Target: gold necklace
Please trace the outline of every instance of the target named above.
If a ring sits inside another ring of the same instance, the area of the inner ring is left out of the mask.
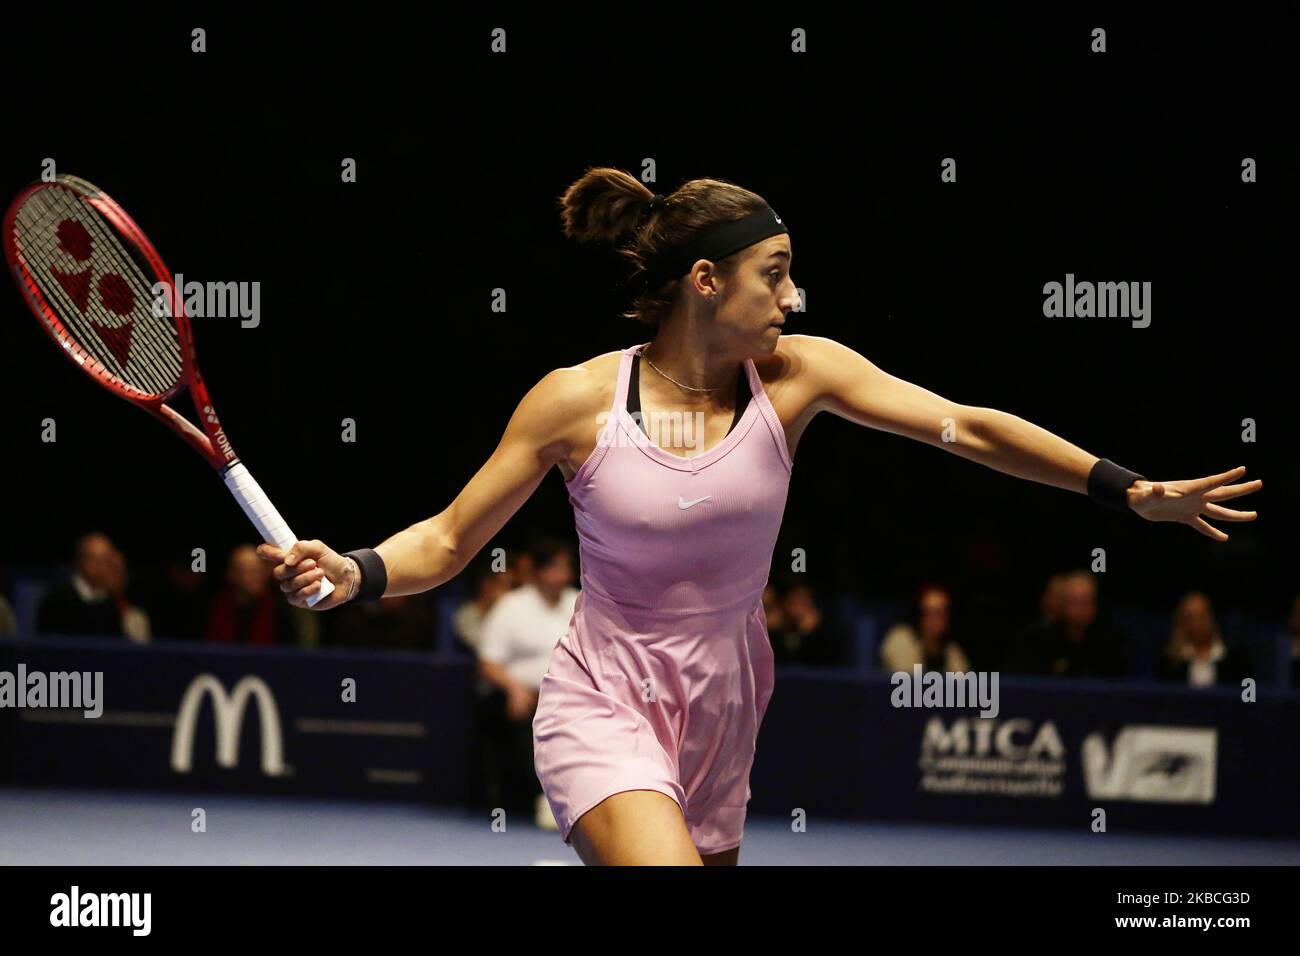
[[[679,387],[687,390],[699,392],[710,392],[720,388],[723,386],[701,387],[693,387],[676,381],[656,366],[646,353],[648,346],[643,348],[640,354],[644,357],[651,368],[663,377]]]

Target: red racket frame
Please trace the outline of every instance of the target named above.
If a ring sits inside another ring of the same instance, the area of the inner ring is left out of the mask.
[[[21,290],[46,330],[66,354],[102,386],[161,420],[218,471],[245,513],[266,540],[286,551],[297,541],[287,524],[237,457],[217,417],[197,363],[190,322],[169,270],[143,231],[119,205],[96,186],[76,177],[59,175],[54,182],[39,182],[26,187],[8,208],[3,220],[5,256]],[[77,346],[67,329],[42,293],[27,265],[20,261],[13,229],[19,209],[37,190],[63,188],[100,213],[121,238],[140,254],[168,295],[181,353],[182,371],[175,385],[163,395],[151,395],[117,380],[104,365]],[[184,387],[189,392],[200,420],[199,427],[164,403]],[[334,584],[326,577],[320,579],[319,587],[306,601],[311,607],[334,591]]]
[[[82,179],[61,176],[53,182],[36,182],[24,189],[8,208],[3,220],[5,256],[10,268],[41,323],[65,354],[100,385],[159,419],[200,454],[214,469],[223,470],[239,460],[222,428],[198,366],[190,322],[169,270],[143,231],[109,195]],[[156,280],[167,287],[178,336],[182,362],[182,375],[173,389],[160,396],[149,396],[117,380],[102,364],[77,346],[67,329],[41,292],[26,265],[19,258],[13,227],[18,211],[33,193],[50,187],[68,190],[103,215],[123,240],[131,244],[146,261]],[[201,428],[164,403],[184,388],[189,392],[201,424]]]

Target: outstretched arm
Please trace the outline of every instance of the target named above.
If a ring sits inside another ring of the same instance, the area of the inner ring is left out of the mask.
[[[815,411],[825,410],[854,422],[929,444],[1007,474],[1083,494],[1088,492],[1088,478],[1099,458],[1023,418],[996,409],[961,405],[887,373],[850,348],[825,337],[799,336],[798,345],[812,386]],[[1148,520],[1184,522],[1214,540],[1225,541],[1229,536],[1206,522],[1202,516],[1228,521],[1254,521],[1258,513],[1231,510],[1216,503],[1261,489],[1262,480],[1233,485],[1226,484],[1246,473],[1244,466],[1199,479],[1154,482],[1138,479],[1127,490],[1128,507]]]
[[[388,576],[384,597],[413,594],[441,585],[457,575],[537,488],[547,471],[568,454],[572,422],[581,416],[582,386],[575,383],[573,369],[559,369],[548,374],[524,396],[511,418],[496,449],[446,509],[391,536],[376,547]],[[314,609],[325,610],[347,601],[356,571],[355,563],[315,540],[298,542],[287,555],[269,544],[258,547],[260,557],[277,565],[273,574],[293,605],[306,606],[306,599],[319,589],[319,580],[326,575],[338,587]]]

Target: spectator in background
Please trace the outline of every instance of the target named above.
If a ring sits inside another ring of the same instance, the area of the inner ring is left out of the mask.
[[[951,637],[951,596],[947,589],[939,585],[926,583],[919,588],[914,602],[912,621],[895,624],[886,634],[880,649],[881,666],[886,673],[904,672],[910,674],[916,664],[922,664],[923,671],[966,673],[972,669],[964,651]]]
[[[514,583],[514,573],[508,568],[499,572],[493,570],[493,558],[488,554],[480,554],[467,570],[466,577],[473,592],[472,597],[462,603],[453,614],[452,627],[456,637],[464,647],[476,653],[481,639],[482,622],[487,613],[503,595],[510,591]]]
[[[1221,685],[1239,685],[1242,679],[1250,676],[1250,659],[1241,648],[1224,643],[1211,603],[1206,595],[1200,592],[1188,592],[1180,601],[1175,611],[1170,637],[1157,670],[1158,677],[1194,687]]]
[[[258,559],[254,545],[240,545],[231,550],[228,560],[225,585],[213,599],[207,620],[206,637],[209,642],[266,646],[295,643],[296,637],[293,621],[285,611],[288,607],[273,586],[272,567]]]
[[[472,592],[472,597],[462,602],[452,616],[452,629],[461,650],[477,657],[482,637],[483,620],[500,599],[514,587],[518,560],[510,561],[499,571],[494,569],[496,560],[490,552],[480,552],[463,574]],[[480,758],[479,786],[483,789],[480,795],[488,805],[500,804],[500,794],[495,769],[499,761],[500,738],[506,734],[501,727],[500,712],[502,708],[501,693],[496,686],[480,674],[476,682],[476,713],[474,751]]]
[[[510,589],[518,588],[532,581],[535,572],[536,558],[531,547],[520,550],[511,550],[508,555],[508,572],[510,576]]]
[[[1012,643],[1005,666],[1008,673],[1095,678],[1116,678],[1126,676],[1128,669],[1127,641],[1123,633],[1098,618],[1096,581],[1086,569],[1066,573],[1061,589],[1060,617],[1053,623],[1040,622],[1018,633]]]
[[[1061,619],[1068,576],[1066,572],[1056,572],[1049,577],[1040,596],[1039,605],[1040,613],[1038,619],[1033,623],[1012,634],[1006,651],[1003,656],[997,663],[1005,668],[1012,661],[1013,655],[1022,655],[1021,648],[1037,640],[1045,630],[1050,629]]]
[[[124,636],[136,643],[147,643],[150,636],[149,619],[143,610],[130,604],[126,595],[129,577],[125,558],[106,535],[94,531],[78,539],[73,556],[73,572],[69,579],[53,586],[43,597],[39,606],[36,630],[38,634],[93,636]]]
[[[1049,626],[1059,621],[1063,615],[1068,581],[1069,577],[1067,573],[1060,572],[1050,575],[1040,599],[1040,624]]]
[[[558,539],[539,538],[529,547],[533,579],[498,598],[483,620],[478,652],[480,676],[494,686],[494,692],[484,700],[480,713],[483,736],[487,795],[494,806],[519,809],[529,805],[539,826],[552,830],[557,828],[535,772],[531,721],[535,712],[541,681],[547,670],[553,650],[567,632],[579,591],[572,586],[574,571],[570,545]]]
[[[775,630],[769,618],[768,631],[776,663],[793,663],[810,665],[835,666],[844,664],[846,658],[844,637],[838,628],[826,620],[816,601],[812,586],[799,582],[787,588],[779,599],[781,612]]]
[[[110,593],[120,610],[122,618],[122,629],[128,638],[137,643],[144,644],[151,640],[151,624],[149,616],[143,609],[130,603],[126,593],[129,582],[129,575],[126,560],[121,551],[114,548],[110,559],[112,571],[108,586]]]

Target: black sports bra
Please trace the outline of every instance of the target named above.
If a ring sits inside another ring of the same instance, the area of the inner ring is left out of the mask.
[[[639,389],[639,381],[640,352],[634,353],[630,373],[626,406],[629,413],[649,437],[642,419]],[[743,365],[738,377],[734,417],[727,434],[731,432],[741,417],[751,397],[746,369]]]

